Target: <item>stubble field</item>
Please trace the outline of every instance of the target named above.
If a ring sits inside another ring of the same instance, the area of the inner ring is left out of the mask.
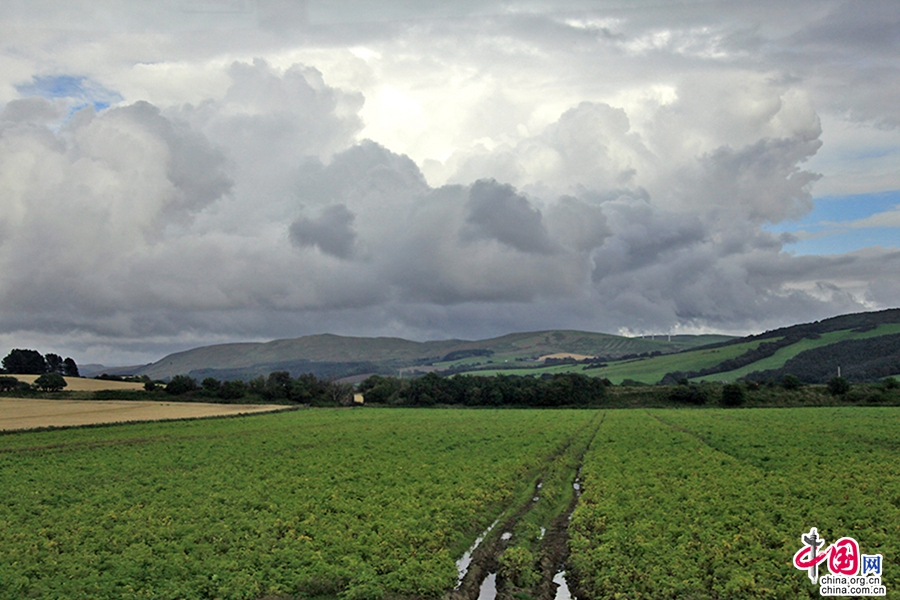
[[[66,427],[96,424],[165,420],[244,414],[285,409],[283,405],[192,403],[185,402],[56,400],[0,398],[0,430],[13,430],[52,427]]]

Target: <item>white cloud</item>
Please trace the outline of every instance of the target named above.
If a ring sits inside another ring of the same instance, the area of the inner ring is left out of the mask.
[[[179,346],[232,339],[255,339],[323,331],[432,337],[491,334],[559,326],[607,330],[752,330],[899,302],[898,254],[874,248],[845,255],[797,257],[782,251],[782,238],[761,228],[808,212],[814,190],[878,191],[898,186],[893,151],[899,147],[891,26],[898,14],[893,4],[877,2],[871,14],[836,3],[673,4],[642,7],[576,2],[560,5],[391,4],[370,20],[364,2],[351,19],[318,2],[279,12],[279,2],[134,5],[107,0],[100,4],[74,3],[50,15],[42,3],[5,7],[0,29],[10,51],[0,52],[0,227],[0,335],[2,340],[69,340],[54,351],[108,358],[118,346],[129,362]],[[851,227],[898,227],[895,210],[850,223]],[[47,91],[53,82],[68,82],[79,94]],[[71,113],[74,102],[93,103],[102,96],[93,108]]]

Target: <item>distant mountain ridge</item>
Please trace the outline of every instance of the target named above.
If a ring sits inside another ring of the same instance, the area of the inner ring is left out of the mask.
[[[321,378],[360,377],[371,374],[394,374],[434,370],[461,373],[500,373],[538,375],[543,373],[580,372],[609,379],[615,383],[629,380],[646,383],[672,383],[682,379],[734,381],[738,379],[779,380],[788,373],[810,383],[826,381],[841,369],[842,375],[856,382],[900,374],[900,308],[878,311],[856,313],[780,328],[741,338],[716,335],[689,335],[631,338],[609,334],[567,330],[515,333],[484,340],[447,340],[419,342],[393,337],[352,337],[324,334],[256,343],[237,343],[206,346],[171,354],[154,363],[142,366],[102,369],[109,374],[146,375],[154,379],[167,379],[182,373],[200,379],[208,377],[246,380],[275,371],[288,371],[293,377],[310,372]],[[552,356],[598,357],[594,360],[537,360]]]
[[[127,369],[131,374],[148,376],[154,379],[166,379],[178,374],[186,374],[196,378],[213,377],[220,379],[246,379],[276,371],[288,371],[293,377],[305,373],[313,373],[320,377],[345,377],[370,373],[396,374],[399,370],[414,367],[426,367],[440,362],[483,356],[499,361],[533,360],[543,356],[560,353],[613,357],[645,353],[669,353],[701,345],[725,341],[730,336],[708,335],[693,336],[679,335],[664,339],[631,338],[609,334],[567,330],[551,330],[511,334],[485,340],[449,340],[418,342],[392,337],[348,337],[331,334],[322,334],[258,343],[237,343],[206,346],[171,354],[152,364]],[[121,373],[122,369],[106,371]]]

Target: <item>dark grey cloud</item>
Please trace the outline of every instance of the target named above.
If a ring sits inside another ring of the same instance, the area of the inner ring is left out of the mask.
[[[471,186],[466,207],[465,227],[462,233],[464,239],[492,239],[522,252],[539,253],[552,253],[554,249],[543,223],[541,213],[531,205],[527,199],[516,192],[512,186],[500,184],[494,180],[478,180]]]
[[[352,227],[355,216],[344,204],[338,204],[325,208],[317,219],[304,218],[294,222],[290,228],[290,239],[296,246],[315,246],[325,253],[343,259],[350,258],[353,254],[356,234]]]

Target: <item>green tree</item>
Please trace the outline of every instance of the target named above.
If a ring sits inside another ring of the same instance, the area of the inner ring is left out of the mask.
[[[35,386],[45,392],[56,392],[61,390],[68,385],[67,383],[62,375],[56,372],[49,373],[44,373],[35,380],[34,385]]]
[[[218,395],[221,399],[228,400],[234,400],[242,398],[247,394],[247,387],[243,381],[240,380],[224,381],[218,391]]]
[[[219,391],[221,387],[221,382],[217,379],[212,377],[208,377],[203,379],[201,385],[204,391],[215,394]]]
[[[182,395],[197,390],[198,388],[196,380],[186,375],[175,375],[166,385],[165,392],[172,395]]]
[[[47,371],[47,366],[44,358],[38,351],[27,349],[14,349],[2,361],[3,367],[7,373],[14,374],[30,374],[41,375]]]
[[[49,373],[58,373],[62,374],[63,370],[63,357],[53,353],[49,353],[44,356],[46,367],[46,371]]]
[[[63,367],[62,374],[69,377],[80,377],[79,369],[75,361],[70,357],[66,357],[63,362]]]
[[[6,375],[4,376],[0,376],[0,392],[6,392],[14,390],[18,387],[19,382],[17,378],[10,376]]]
[[[372,375],[360,384],[359,390],[363,395],[366,403],[388,404],[388,403],[397,403],[403,384],[401,380],[393,377],[385,377],[378,375]]]
[[[285,400],[290,397],[292,385],[292,379],[288,371],[276,371],[270,373],[266,381],[262,396],[268,400]]]

